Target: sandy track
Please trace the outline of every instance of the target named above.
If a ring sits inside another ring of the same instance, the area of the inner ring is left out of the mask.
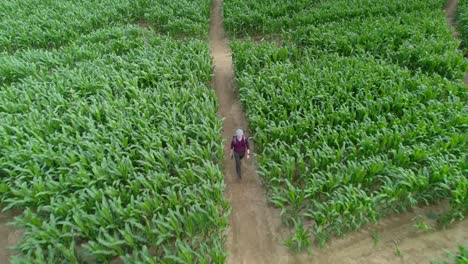
[[[446,13],[448,21],[449,24],[453,27],[454,31],[454,37],[458,38],[459,35],[456,29],[456,23],[455,18],[458,1],[459,0],[450,0],[447,2],[446,9]]]
[[[278,252],[283,252],[282,256],[286,256],[286,250],[275,235],[280,224],[278,213],[267,206],[265,194],[257,175],[255,166],[253,162],[244,160],[242,170],[243,177],[240,181],[235,174],[235,162],[229,158],[229,144],[237,128],[242,128],[248,132],[248,123],[240,105],[235,88],[233,67],[231,53],[226,35],[223,28],[222,9],[222,0],[214,0],[212,4],[210,31],[210,41],[212,54],[214,61],[214,73],[213,82],[220,106],[218,110],[219,117],[224,118],[224,124],[222,134],[224,141],[224,159],[223,164],[226,186],[226,197],[230,202],[233,210],[230,216],[229,223],[230,224],[227,247],[230,252],[228,263],[278,263]]]

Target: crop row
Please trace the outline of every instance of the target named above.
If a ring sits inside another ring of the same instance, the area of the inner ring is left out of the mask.
[[[445,2],[444,0],[430,1],[412,0],[408,1],[392,0],[383,2],[374,0],[355,0],[349,1],[345,0],[323,1],[320,0],[310,1],[301,0],[297,1],[285,1],[263,0],[256,1],[230,0],[224,3],[224,14],[226,27],[230,34],[236,37],[244,37],[250,35],[255,35],[276,34],[307,25],[314,25],[327,24],[331,22],[344,22],[351,19],[370,17],[378,17],[383,14],[391,16],[397,16],[401,14],[419,10],[441,10]]]
[[[0,1],[0,51],[12,52],[21,49],[39,48],[44,49],[52,49],[67,45],[77,39],[83,34],[87,34],[101,28],[125,25],[129,23],[152,28],[158,32],[177,36],[198,37],[205,38],[208,30],[209,7],[210,1],[204,0],[189,1],[185,0],[170,1],[166,0],[139,0],[135,1],[125,0],[110,0],[74,1],[52,0],[48,1],[32,0],[22,1],[17,0],[13,1]]]
[[[242,5],[235,3],[244,1],[226,1],[227,27],[238,37],[243,37],[247,34],[255,36],[268,34],[273,39],[279,37],[285,42],[292,42],[302,46],[311,47],[328,52],[334,52],[344,55],[369,54],[381,59],[407,67],[412,70],[420,70],[429,74],[435,73],[453,80],[462,78],[468,66],[461,53],[457,51],[458,41],[454,40],[450,31],[446,24],[440,1],[427,3],[423,1],[376,1],[363,0],[359,1],[329,1],[314,5],[300,2],[288,4],[296,6],[293,10],[298,9],[297,13],[290,15],[283,10],[280,19],[268,12],[274,12],[257,1],[249,7],[248,11],[241,12]],[[250,27],[241,23],[258,18],[251,23],[262,28]],[[234,23],[238,18],[242,22]],[[279,5],[273,8],[282,7]]]
[[[223,176],[218,163],[222,156],[221,123],[216,116],[217,103],[213,91],[208,87],[211,77],[211,59],[206,42],[195,40],[178,41],[168,37],[158,37],[137,26],[115,26],[85,35],[60,50],[21,50],[12,55],[3,54],[0,60],[6,63],[0,67],[3,75],[0,97],[0,160],[4,175],[0,188],[3,204],[7,209],[12,207],[26,209],[14,222],[25,230],[13,263],[106,263],[119,256],[127,263],[222,263],[225,257],[223,228],[227,225],[228,205],[223,197]]]

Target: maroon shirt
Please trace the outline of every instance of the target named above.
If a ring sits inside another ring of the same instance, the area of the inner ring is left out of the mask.
[[[231,149],[238,153],[241,153],[247,151],[245,150],[250,148],[249,147],[248,139],[243,136],[242,136],[241,140],[238,140],[237,137],[238,136],[234,136],[231,142]]]

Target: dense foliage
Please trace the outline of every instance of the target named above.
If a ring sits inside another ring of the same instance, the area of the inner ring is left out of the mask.
[[[309,245],[305,239],[312,234],[319,243],[323,243],[330,235],[341,235],[392,212],[399,212],[419,205],[449,200],[452,207],[444,214],[439,216],[439,223],[444,224],[464,217],[468,211],[467,149],[468,122],[467,92],[460,80],[468,66],[448,28],[442,7],[444,1],[375,1],[367,0],[345,1],[280,1],[277,6],[266,0],[254,1],[231,0],[224,3],[226,22],[231,34],[244,40],[232,42],[232,47],[240,96],[247,113],[259,151],[257,160],[272,203],[281,208],[284,222],[293,226],[296,234],[287,242],[290,246],[299,248]],[[266,34],[265,38],[274,42],[250,41],[246,34],[258,39],[258,35]],[[313,220],[313,228],[309,228],[309,220]]]
[[[463,58],[457,50],[458,44],[447,27],[442,8],[444,1],[423,1],[419,0],[405,1],[396,0],[390,1],[361,0],[357,1],[340,0],[323,2],[317,1],[280,1],[282,4],[272,5],[269,0],[254,1],[232,0],[225,3],[226,26],[234,37],[241,37],[261,35],[272,35],[280,38],[284,41],[290,41],[304,47],[310,47],[330,53],[338,53],[344,56],[369,54],[373,56],[415,71],[422,71],[429,74],[435,73],[453,80],[462,78],[468,63],[463,62]],[[296,9],[296,13],[290,12]]]
[[[102,28],[125,25],[129,23],[151,27],[161,34],[168,34],[176,36],[192,36],[206,38],[209,23],[209,0],[179,0],[175,1],[167,0],[86,0],[75,1],[55,0],[28,0],[24,1],[14,0],[0,1],[0,51],[12,52],[19,49],[39,48],[44,49],[58,48],[69,43],[83,35]]]
[[[6,209],[14,207],[25,210],[16,220],[16,225],[25,230],[13,263],[107,263],[119,256],[127,263],[223,263],[225,258],[223,229],[227,224],[228,205],[223,197],[224,184],[219,161],[222,157],[221,122],[216,116],[217,104],[215,95],[210,86],[212,64],[207,42],[198,40],[180,40],[155,34],[162,28],[172,35],[185,34],[189,35],[207,34],[207,1],[166,1],[159,9],[174,20],[191,20],[188,13],[178,18],[172,13],[192,9],[203,19],[193,19],[193,27],[171,30],[177,23],[168,22],[159,24],[158,5],[152,1],[70,1],[2,1],[0,5],[1,22],[0,87],[0,165],[2,177],[0,187],[2,206]],[[148,22],[157,26],[151,30],[136,24],[124,25],[139,20],[140,10]],[[26,16],[29,11],[35,15]]]

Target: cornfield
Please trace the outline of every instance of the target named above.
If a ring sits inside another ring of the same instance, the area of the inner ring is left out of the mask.
[[[446,1],[384,1],[367,0],[353,1],[329,1],[321,3],[312,1],[284,2],[271,8],[272,4],[267,0],[252,2],[240,1],[226,1],[226,26],[235,37],[244,37],[258,34],[276,36],[287,42],[291,42],[304,47],[313,47],[318,50],[329,52],[338,53],[344,56],[368,54],[414,71],[422,71],[430,74],[435,73],[447,78],[454,80],[462,78],[466,68],[467,64],[457,50],[459,43],[453,39],[452,34],[447,28],[446,22],[442,20],[444,13],[442,7]],[[294,16],[290,16],[285,10],[298,10]]]
[[[223,263],[225,258],[223,229],[227,226],[229,206],[223,197],[224,183],[219,161],[222,157],[221,122],[216,116],[217,104],[215,95],[210,86],[212,64],[207,43],[202,40],[177,40],[170,36],[207,34],[209,1],[166,1],[165,5],[147,1],[87,1],[81,2],[55,1],[2,1],[0,5],[2,20],[0,28],[0,46],[3,51],[0,56],[0,164],[3,176],[0,188],[3,209],[20,208],[25,210],[15,221],[16,226],[25,230],[11,263],[108,263],[119,256],[125,263]],[[135,24],[141,16],[151,23],[159,23],[157,10],[173,17],[174,13],[183,12],[186,16],[162,23],[150,30]],[[177,29],[180,22],[192,21],[193,27]],[[164,29],[169,36],[157,35],[157,29]],[[31,10],[34,14],[26,17]]]
[[[183,0],[172,1],[168,0],[101,0],[79,1],[49,0],[50,1],[32,0],[21,1],[17,0],[0,1],[0,51],[12,52],[21,49],[52,49],[67,45],[80,38],[85,34],[109,27],[136,24],[153,28],[158,34],[168,34],[172,36],[206,38],[209,22],[209,7],[211,0],[197,0],[193,1]]]
[[[108,263],[118,258],[125,263],[224,263],[226,259],[225,232],[230,206],[223,196],[224,182],[220,164],[223,157],[222,126],[216,115],[218,103],[210,85],[213,66],[207,43],[210,1],[206,0],[94,0],[88,1],[40,0],[0,1],[0,191],[3,210],[18,208],[24,210],[13,223],[24,231],[11,263]],[[468,123],[467,90],[460,81],[468,65],[446,22],[442,8],[446,0],[351,0],[315,1],[226,0],[223,11],[230,36],[237,39],[231,43],[241,101],[247,113],[258,152],[259,173],[267,189],[269,201],[281,209],[282,220],[294,230],[285,245],[297,250],[311,247],[311,237],[323,245],[330,236],[340,236],[392,213],[405,211],[420,205],[449,201],[450,208],[438,217],[439,224],[446,225],[468,214],[468,174],[467,161]],[[466,40],[465,17],[466,1],[460,1],[459,29]],[[252,41],[260,36],[277,42]]]
[[[467,146],[468,138],[468,121],[467,92],[460,80],[468,66],[458,49],[459,42],[453,39],[442,9],[444,1],[373,1],[369,0],[349,1],[282,1],[274,7],[270,1],[250,1],[234,0],[225,2],[226,23],[231,35],[239,39],[231,43],[241,100],[247,113],[258,149],[259,172],[267,189],[271,203],[280,208],[283,221],[294,229],[294,234],[286,243],[296,249],[311,247],[307,240],[313,237],[322,246],[330,236],[340,236],[369,223],[376,223],[382,216],[411,209],[416,206],[449,201],[451,208],[437,219],[442,226],[463,218],[468,212]],[[255,41],[260,35],[276,42]]]

